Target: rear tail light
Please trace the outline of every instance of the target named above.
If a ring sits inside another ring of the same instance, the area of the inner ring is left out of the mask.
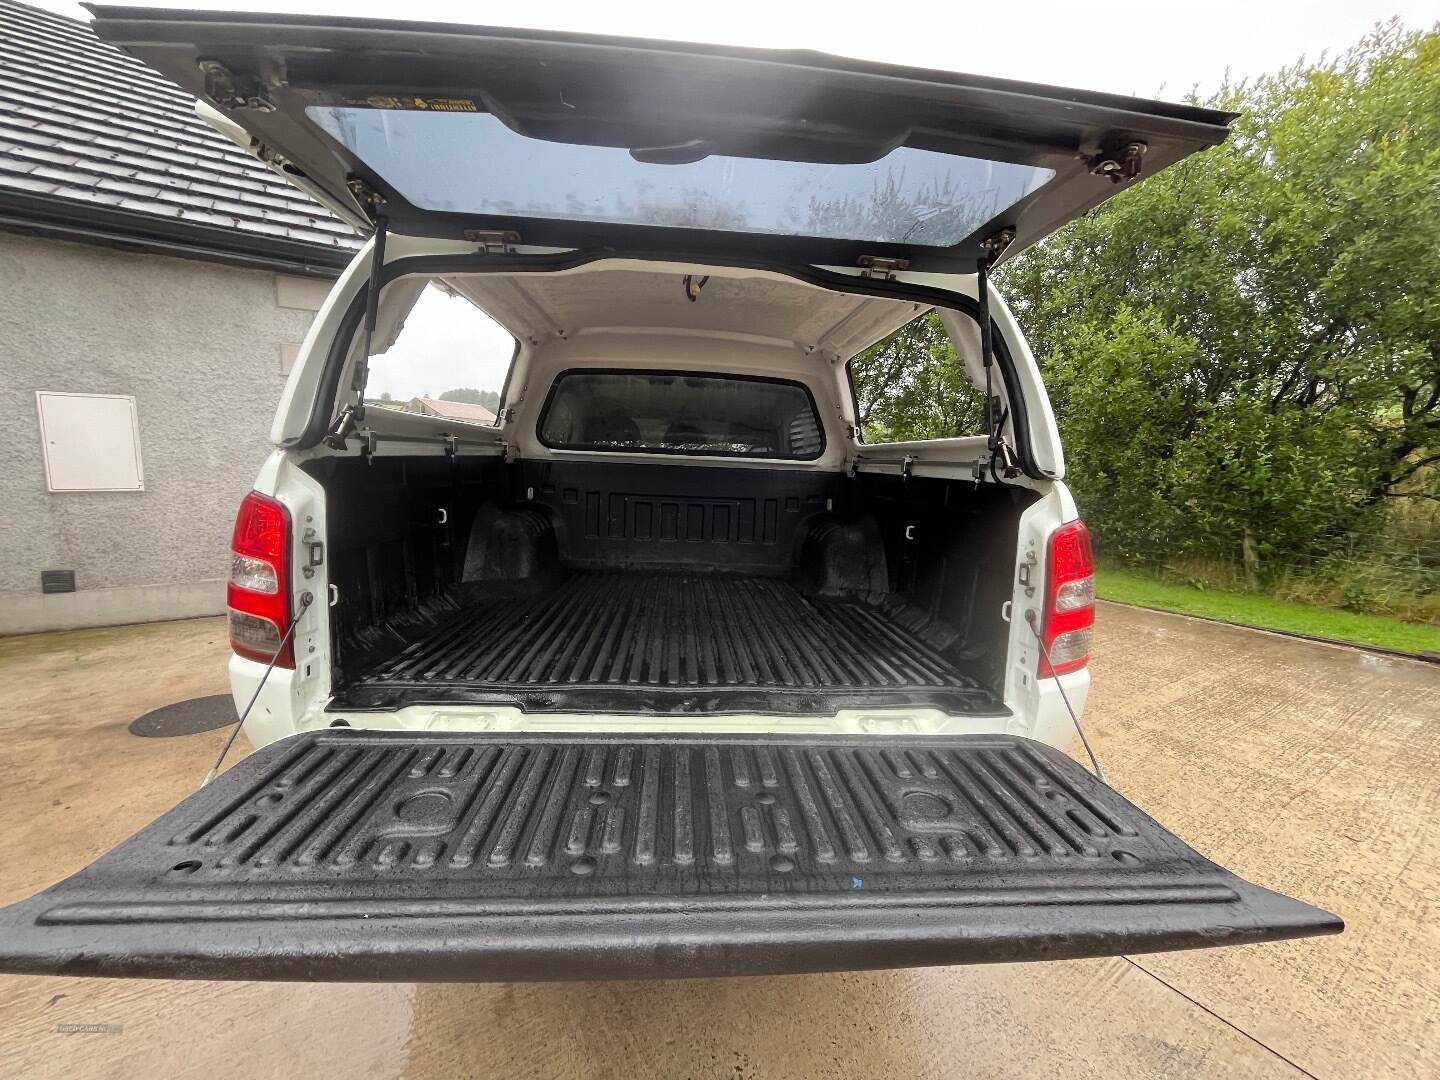
[[[230,643],[235,654],[267,664],[279,649],[290,621],[290,586],[289,577],[290,521],[287,509],[277,501],[252,491],[241,502],[232,537],[231,573],[227,591]],[[295,668],[293,642],[287,640],[276,661],[276,667]]]
[[[1040,661],[1040,675],[1062,674],[1082,668],[1088,663],[1093,631],[1095,597],[1092,548],[1088,532],[1083,523],[1078,520],[1061,527],[1051,534],[1048,547],[1045,616],[1042,637],[1049,663],[1042,654]]]

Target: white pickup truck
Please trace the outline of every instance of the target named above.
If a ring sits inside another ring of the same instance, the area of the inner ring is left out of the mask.
[[[196,94],[213,123],[371,236],[314,321],[274,419],[271,453],[236,520],[229,594],[232,686],[256,752],[87,870],[0,914],[0,969],[203,978],[474,979],[729,974],[1068,957],[1258,941],[1340,930],[1336,917],[1242,881],[1198,855],[1065,755],[1086,696],[1094,600],[1090,543],[1065,484],[1060,440],[1034,357],[987,276],[997,264],[1146,174],[1224,139],[1230,116],[1208,109],[825,57],[512,30],[97,7],[96,30]],[[515,336],[515,354],[494,427],[383,408],[365,395],[370,360],[390,347],[422,289],[433,283],[472,302]],[[986,428],[969,437],[877,445],[862,442],[848,363],[856,354],[927,312],[937,313],[985,404]]]

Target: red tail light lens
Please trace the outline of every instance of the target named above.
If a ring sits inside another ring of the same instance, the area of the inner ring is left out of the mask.
[[[232,537],[231,573],[227,591],[230,643],[235,654],[267,664],[279,648],[290,621],[290,586],[289,577],[290,521],[287,509],[277,501],[252,491],[241,502]],[[287,641],[276,662],[277,667],[294,668],[293,642]]]
[[[1093,557],[1090,537],[1084,524],[1078,520],[1061,527],[1051,534],[1048,546],[1045,617],[1042,637],[1050,660],[1048,664],[1042,654],[1040,661],[1040,675],[1062,674],[1085,667],[1089,658],[1093,631],[1095,594]]]

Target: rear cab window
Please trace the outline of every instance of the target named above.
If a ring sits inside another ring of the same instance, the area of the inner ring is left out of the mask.
[[[825,449],[824,431],[811,392],[800,382],[770,378],[714,373],[635,370],[572,370],[559,373],[551,387],[536,430],[540,443],[553,450],[610,451],[809,460],[817,459]]]

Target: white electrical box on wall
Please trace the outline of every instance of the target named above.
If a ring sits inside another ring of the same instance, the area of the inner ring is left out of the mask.
[[[136,402],[133,396],[36,391],[36,399],[48,490],[52,492],[144,491]]]

